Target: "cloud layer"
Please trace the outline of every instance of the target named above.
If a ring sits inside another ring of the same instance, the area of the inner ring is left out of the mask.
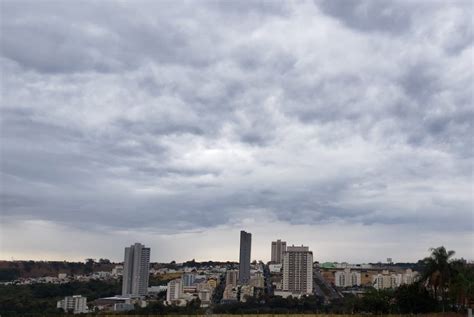
[[[462,256],[473,258],[473,189],[472,185],[473,133],[473,8],[471,2],[355,1],[308,1],[200,2],[200,6],[186,1],[160,1],[116,2],[2,1],[1,194],[2,229],[43,224],[34,229],[38,235],[55,236],[57,226],[92,234],[131,232],[130,244],[146,231],[150,240],[196,232],[215,232],[211,239],[219,239],[219,227],[237,231],[251,221],[267,240],[280,237],[294,236],[299,228],[328,231],[339,223],[347,230],[365,231],[356,242],[373,246],[374,239],[380,239],[379,247],[396,239],[391,237],[376,238],[375,232],[399,230],[413,239],[414,249],[426,249],[431,238],[417,240],[418,234],[433,238],[443,232],[454,242],[446,247],[463,250]],[[49,254],[47,243],[33,256],[32,240],[17,242],[2,236],[2,258],[22,254],[26,258]],[[208,255],[219,259],[225,254],[223,246]],[[72,257],[64,249],[58,248],[56,256]],[[273,237],[263,226],[279,228]],[[376,249],[368,247],[362,254],[368,258]]]

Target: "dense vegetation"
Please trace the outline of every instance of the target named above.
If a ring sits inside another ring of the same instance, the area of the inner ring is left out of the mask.
[[[63,284],[48,284],[14,285],[0,285],[0,311],[3,316],[14,315],[38,314],[40,313],[49,314],[60,313],[56,308],[57,300],[61,299],[67,296],[78,294],[85,296],[90,300],[94,300],[101,297],[113,296],[121,291],[121,285],[120,281],[113,281],[107,282],[95,280],[88,282],[74,282]]]
[[[101,259],[97,261],[93,259],[86,259],[85,262],[48,261],[0,261],[0,281],[9,281],[21,278],[52,276],[56,276],[60,273],[65,273],[69,275],[74,275],[78,274],[82,275],[100,271],[111,271],[115,264],[110,262],[108,259]]]

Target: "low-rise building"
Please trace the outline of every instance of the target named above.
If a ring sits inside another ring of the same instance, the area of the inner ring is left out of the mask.
[[[240,301],[242,302],[246,302],[248,298],[254,296],[254,287],[249,285],[243,285],[241,286],[240,287]]]
[[[390,273],[388,270],[383,270],[382,272],[373,276],[373,284],[374,288],[379,289],[388,289],[395,288],[399,286],[400,286],[401,280],[401,274]]]
[[[282,264],[280,263],[278,264],[269,264],[269,269],[270,273],[280,273],[282,269]]]
[[[251,277],[249,281],[249,285],[253,287],[260,288],[264,288],[264,278],[263,273],[259,272],[258,272],[251,276]]]
[[[209,289],[201,289],[198,293],[198,298],[200,299],[201,303],[201,307],[207,307],[210,305],[212,296],[212,291]]]
[[[417,281],[419,277],[419,273],[410,269],[407,269],[402,275],[402,279],[401,283],[404,284],[412,284]]]
[[[230,285],[226,285],[226,286],[223,293],[223,297],[222,299],[223,303],[229,302],[233,302],[237,301],[237,290],[236,286]]]
[[[361,273],[357,271],[351,271],[351,268],[347,268],[341,271],[337,271],[335,274],[335,286],[338,287],[347,287],[360,286],[361,284]]]
[[[74,314],[87,313],[88,311],[87,303],[87,299],[86,297],[82,297],[82,295],[74,295],[72,296],[68,296],[64,298],[64,299],[57,302],[57,308],[63,309],[65,313],[66,312],[71,312],[71,310]]]
[[[215,289],[218,285],[218,279],[216,278],[209,278],[207,282],[210,287]]]

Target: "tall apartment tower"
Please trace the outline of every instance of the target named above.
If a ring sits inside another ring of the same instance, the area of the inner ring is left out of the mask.
[[[282,264],[283,254],[286,250],[286,242],[284,241],[279,240],[275,241],[272,241],[271,248],[271,261],[275,263]]]
[[[283,290],[291,292],[295,294],[313,294],[313,255],[309,248],[304,246],[289,246],[283,255]]]
[[[135,243],[135,244],[125,248],[125,252],[123,274],[122,293],[123,297],[129,295],[136,296],[146,295],[148,290],[149,276],[150,249],[139,243]]]
[[[240,237],[240,247],[239,270],[239,284],[247,284],[250,279],[250,272],[251,250],[251,234],[241,230]]]

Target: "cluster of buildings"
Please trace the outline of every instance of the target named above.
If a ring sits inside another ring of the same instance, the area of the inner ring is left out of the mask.
[[[264,268],[262,263],[251,263],[250,266],[250,271],[248,279],[246,279],[246,282],[242,282],[240,277],[239,270],[233,269],[228,270],[225,274],[225,287],[221,303],[229,303],[238,301],[245,302],[249,296],[250,297],[258,295],[258,293],[263,292],[265,287]]]
[[[239,268],[238,270],[234,269],[228,270],[225,274],[225,288],[223,294],[222,303],[228,303],[238,301],[245,302],[248,297],[255,296],[257,292],[263,291],[264,287],[263,265],[260,263],[251,263],[251,252],[252,234],[241,230],[240,235],[240,241]]]
[[[271,247],[271,260],[266,275],[263,263],[250,263],[251,247],[251,234],[241,230],[240,247],[239,270],[230,270],[226,272],[226,285],[222,301],[225,303],[235,301],[245,301],[247,297],[256,295],[261,292],[266,288],[273,292],[277,296],[287,297],[290,296],[296,297],[313,294],[313,254],[307,246],[287,246],[286,242],[279,240],[272,242]]]
[[[195,299],[199,299],[201,303],[201,307],[207,307],[210,305],[213,294],[220,281],[219,277],[214,276],[210,277],[206,275],[202,275],[195,272],[191,272],[189,273],[184,273],[181,278],[173,279],[167,285],[166,304],[182,306]]]
[[[209,267],[195,267],[183,266],[150,268],[150,249],[139,243],[125,248],[123,266],[116,266],[111,273],[106,274],[94,273],[102,278],[106,278],[122,276],[122,294],[99,299],[90,304],[95,310],[122,311],[133,310],[136,305],[145,307],[150,300],[157,300],[157,294],[163,294],[162,299],[166,305],[183,306],[194,300],[199,300],[201,307],[207,307],[213,302],[225,303],[244,302],[250,297],[259,295],[264,292],[284,297],[299,297],[317,293],[318,285],[318,278],[331,287],[339,290],[351,288],[373,287],[377,289],[394,288],[404,284],[411,284],[418,278],[418,274],[410,269],[403,270],[383,269],[369,265],[354,265],[334,263],[322,263],[314,262],[312,251],[306,246],[287,245],[285,241],[279,240],[271,242],[271,261],[266,265],[261,262],[251,261],[252,234],[241,230],[240,235],[240,252],[238,265],[231,264]],[[73,295],[58,302],[58,308],[77,313],[87,312],[87,299],[79,295]],[[166,276],[167,285],[149,287],[149,276]],[[214,298],[217,287],[223,294]]]
[[[419,277],[419,273],[410,269],[404,269],[393,267],[376,267],[370,264],[360,265],[336,264],[328,263],[324,263],[318,267],[323,278],[332,285],[338,288],[349,288],[372,287],[376,289],[385,289],[396,288],[402,285],[414,283]]]
[[[290,296],[297,297],[305,295],[313,294],[313,254],[307,246],[288,246],[285,241],[278,240],[271,243],[271,261],[268,267],[270,275],[270,280],[273,287],[275,289],[274,294],[278,296],[286,297]]]

